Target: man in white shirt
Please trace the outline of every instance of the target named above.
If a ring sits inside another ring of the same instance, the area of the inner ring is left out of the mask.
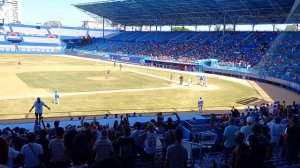
[[[112,146],[111,141],[107,139],[107,131],[105,130],[104,129],[101,133],[101,138],[99,140],[98,139],[94,145],[93,150],[93,151],[96,155],[95,157],[95,161],[99,161],[109,158],[112,150]]]
[[[27,167],[35,167],[40,166],[40,157],[43,153],[43,149],[41,145],[36,143],[35,142],[35,138],[36,140],[35,134],[31,133],[29,133],[28,138],[29,143],[24,145],[21,149],[20,154],[24,156],[24,166]]]
[[[280,123],[281,121],[280,117],[276,117],[274,123],[268,123],[268,125],[266,126],[268,126],[270,130],[271,140],[271,144],[275,145],[276,146],[280,145],[279,144],[280,137],[283,133],[285,129],[285,126]]]
[[[14,149],[11,147],[9,147],[9,154],[8,152],[9,159],[6,165],[8,167],[14,167],[13,163],[13,159],[15,159],[19,156],[19,152]]]
[[[198,101],[198,106],[200,114],[202,111],[203,105],[203,103],[204,105],[203,100],[201,96]]]
[[[33,109],[34,107],[35,109],[36,123],[40,124],[41,119],[43,111],[43,106],[44,106],[50,110],[50,106],[49,108],[43,101],[42,102],[39,96],[37,99],[37,101],[35,101],[33,105],[29,111],[30,113]]]
[[[248,143],[248,138],[253,132],[252,133],[253,118],[251,117],[247,117],[246,121],[247,123],[247,125],[240,128],[242,129],[240,130],[243,134],[244,132],[245,137],[244,135],[244,143]]]

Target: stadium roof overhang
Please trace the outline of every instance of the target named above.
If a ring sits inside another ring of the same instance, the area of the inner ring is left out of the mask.
[[[105,1],[89,3],[75,4],[74,6],[85,12],[94,16],[102,17],[110,20],[114,23],[130,26],[145,25],[204,25],[229,24],[272,24],[295,23],[300,23],[300,9],[299,0],[112,0],[110,1]]]

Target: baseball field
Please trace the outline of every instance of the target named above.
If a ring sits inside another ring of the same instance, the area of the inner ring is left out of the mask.
[[[204,110],[225,110],[229,109],[233,106],[243,108],[250,103],[261,99],[261,96],[255,87],[245,80],[222,77],[207,74],[208,81],[208,85],[205,87],[197,85],[197,77],[200,73],[186,73],[178,71],[170,71],[122,64],[122,69],[119,68],[119,62],[115,68],[112,62],[108,62],[80,59],[65,56],[35,55],[0,55],[0,120],[13,119],[33,118],[34,114],[28,111],[38,96],[52,109],[50,110],[44,109],[44,117],[63,117],[85,115],[94,115],[113,114],[130,113],[135,112],[139,113],[160,112],[197,111],[197,102],[200,96],[204,99]],[[60,105],[53,104],[55,89],[60,93]],[[179,85],[179,76],[184,75],[184,85]],[[193,82],[192,86],[187,86],[187,82],[191,77]],[[171,73],[174,79],[170,81]],[[110,71],[108,76],[107,74],[108,69]],[[20,60],[21,65],[17,65]]]

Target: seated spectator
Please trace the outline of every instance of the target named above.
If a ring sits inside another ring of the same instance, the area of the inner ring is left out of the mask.
[[[179,129],[178,128],[175,132],[175,144],[168,147],[167,149],[166,158],[165,167],[170,168],[183,168],[187,167],[188,153],[186,149],[182,146],[181,141],[183,137],[182,131]]]

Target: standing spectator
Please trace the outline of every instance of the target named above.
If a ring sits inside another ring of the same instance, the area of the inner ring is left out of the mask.
[[[163,146],[163,159],[165,159],[167,148],[172,145],[173,145],[173,144],[175,140],[175,130],[170,126],[172,125],[168,125],[167,127],[167,131],[164,133],[163,138],[164,145]]]
[[[49,139],[50,139],[56,136],[56,128],[58,128],[60,123],[61,122],[57,120],[55,121],[54,122],[54,128],[51,128],[48,135]]]
[[[274,123],[269,123],[268,126],[270,130],[271,140],[272,141],[270,141],[272,145],[278,146],[279,144],[279,142],[280,138],[284,131],[285,127],[285,126],[281,124],[281,119],[280,117],[276,117]]]
[[[49,144],[50,158],[50,163],[51,167],[56,168],[54,167],[59,167],[61,168],[66,167],[66,151],[63,144],[63,139],[64,129],[61,127],[57,127],[56,130],[56,138],[51,140],[50,140]]]
[[[236,145],[235,141],[234,140],[234,136],[237,131],[239,131],[239,129],[238,127],[234,125],[235,120],[232,116],[230,119],[229,117],[229,124],[225,129],[223,135],[223,141],[225,153],[225,159],[226,163],[228,158],[229,158],[229,156],[232,152]]]
[[[142,132],[141,127],[142,129],[142,126],[140,122],[136,122],[134,126],[135,126],[135,130],[133,131],[132,132],[131,137],[134,138],[136,146],[137,152],[138,153],[140,154],[141,153],[143,149],[143,145],[139,137],[140,136]]]
[[[237,145],[235,149],[233,151],[232,164],[232,168],[247,168],[248,166],[248,153],[249,149],[248,147],[244,142],[245,137],[244,133],[240,132],[236,132],[234,136],[235,141]]]
[[[201,96],[198,101],[198,106],[200,114],[201,113],[203,108],[203,100]]]
[[[136,155],[136,145],[134,140],[131,136],[130,138],[131,132],[131,130],[128,126],[125,130],[124,136],[122,136],[117,140],[116,149],[117,149],[116,152],[121,164],[122,166],[123,164],[123,168],[134,168],[135,166],[135,160],[134,162]]]
[[[263,166],[264,160],[270,156],[271,147],[270,143],[267,138],[262,135],[262,129],[260,125],[256,124],[255,123],[252,127],[252,130],[253,134],[249,136],[249,166],[252,168],[263,168]]]
[[[293,164],[298,164],[299,147],[300,143],[300,129],[298,121],[299,120],[298,117],[294,116],[292,119],[291,124],[291,126],[287,128],[285,139],[286,148],[287,158],[287,163],[289,166]]]
[[[108,134],[106,130],[103,130],[101,133],[101,138],[99,140],[98,139],[94,145],[93,150],[93,151],[96,155],[95,157],[95,161],[100,161],[106,159],[110,157],[112,152],[112,146],[111,141],[107,138],[107,134]]]
[[[252,134],[252,130],[253,118],[251,117],[247,117],[246,121],[247,123],[247,125],[242,127],[241,130],[241,131],[244,135],[244,142],[247,143],[248,141],[248,137]]]
[[[72,161],[73,168],[88,168],[88,164],[87,163],[89,159],[91,156],[92,148],[90,140],[91,140],[88,132],[84,131],[80,132],[72,139],[72,145],[69,152],[70,152],[70,157]]]
[[[28,134],[28,139],[29,143],[23,146],[20,152],[20,154],[24,156],[24,166],[27,167],[37,167],[41,165],[41,156],[43,153],[43,149],[41,145],[36,143],[35,142],[36,138],[35,134],[31,133]]]
[[[18,150],[17,152],[14,148],[10,147],[9,148],[9,153],[8,154],[9,158],[6,165],[8,167],[14,167],[15,165],[14,166],[14,161],[12,160],[19,158],[17,159],[21,158],[18,156],[20,156]]]
[[[35,109],[35,111],[36,123],[40,124],[41,119],[43,111],[43,106],[44,106],[50,110],[50,106],[49,108],[38,96],[37,101],[35,101],[33,105],[29,111],[30,113],[34,107]]]
[[[183,137],[182,131],[179,129],[178,128],[175,132],[175,139],[176,141],[174,145],[168,147],[166,157],[165,167],[170,168],[183,168],[187,167],[188,154],[187,149],[186,149],[182,146],[181,141]]]
[[[240,112],[234,107],[233,106],[231,110],[232,116],[232,117],[236,118],[240,116]]]
[[[49,147],[48,149],[49,144],[49,140],[46,137],[47,133],[46,133],[45,129],[43,129],[39,131],[35,131],[37,132],[36,140],[36,144],[37,143],[41,145],[43,149],[43,153],[42,157],[45,164],[47,164],[50,158],[49,151]]]
[[[5,168],[5,166],[9,158],[8,153],[9,153],[9,149],[8,144],[6,140],[4,138],[0,137],[0,150],[1,148],[0,153],[0,167],[4,167]]]
[[[151,122],[150,121],[147,125],[147,127],[146,132],[141,135],[140,137],[143,142],[144,140],[144,153],[146,158],[150,160],[152,160],[154,158],[156,151],[157,134],[155,130],[154,124]]]

